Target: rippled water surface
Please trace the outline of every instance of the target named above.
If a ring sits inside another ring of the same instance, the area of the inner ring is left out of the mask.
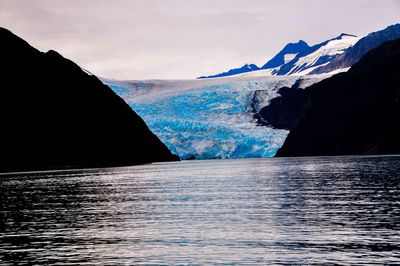
[[[61,265],[126,264],[130,265],[145,264],[258,264],[262,265],[347,264],[400,264],[400,157],[334,157],[330,158],[262,159],[195,161],[147,165],[133,167],[0,175],[0,265],[44,264]]]

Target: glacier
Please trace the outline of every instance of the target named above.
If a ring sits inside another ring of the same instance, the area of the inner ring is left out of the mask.
[[[280,130],[258,125],[253,117],[254,113],[268,104],[269,100],[277,96],[277,90],[284,86],[292,86],[300,77],[282,76],[273,77],[247,77],[192,80],[165,80],[131,81],[102,80],[108,86],[128,103],[132,109],[140,115],[149,127],[167,146],[174,153],[182,159],[211,159],[265,157],[272,157],[282,145],[289,131]],[[308,77],[302,80],[306,86],[322,79],[322,74],[317,77]]]

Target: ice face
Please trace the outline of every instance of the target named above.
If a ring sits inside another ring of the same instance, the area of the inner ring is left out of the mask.
[[[257,125],[253,119],[254,109],[261,108],[260,103],[267,104],[269,99],[277,96],[276,92],[280,87],[292,85],[296,79],[292,77],[261,77],[248,79],[244,78],[232,79],[180,81],[106,82],[114,91],[127,101],[130,106],[142,117],[149,127],[167,146],[172,152],[184,159],[244,158],[253,157],[272,157],[282,145],[289,131],[275,129]],[[263,98],[254,103],[255,94]]]

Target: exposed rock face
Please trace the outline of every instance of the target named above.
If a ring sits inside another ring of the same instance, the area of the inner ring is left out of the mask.
[[[283,49],[270,60],[261,67],[261,69],[265,69],[274,68],[281,66],[285,64],[285,56],[291,54],[295,56],[296,55],[310,48],[310,47],[307,43],[302,40],[300,40],[296,43],[290,43],[286,45]]]
[[[178,160],[166,147],[147,127],[141,118],[119,97],[108,87],[95,77],[87,74],[76,64],[53,51],[42,53],[6,29],[0,28],[0,41],[1,45],[0,54],[0,122],[1,126],[0,135],[0,148],[2,160],[0,164],[0,171],[13,171],[52,168],[130,165],[158,161]]]
[[[291,87],[283,87],[277,92],[280,96],[272,99],[269,104],[261,109],[255,116],[259,124],[268,126],[279,129],[284,129],[291,130],[298,122],[303,116],[306,108],[308,104],[307,98],[305,96],[305,90],[300,88],[299,87],[299,82],[297,82]]]
[[[305,90],[301,106],[306,106],[303,116],[290,132],[282,148],[278,151],[277,156],[308,156],[331,155],[370,154],[396,154],[400,152],[400,39],[382,44],[377,48],[369,52],[347,72],[339,74],[313,85]]]

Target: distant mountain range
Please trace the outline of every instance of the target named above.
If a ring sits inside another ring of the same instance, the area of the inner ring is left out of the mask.
[[[343,33],[336,37],[312,46],[309,46],[305,41],[301,40],[296,43],[289,43],[278,53],[261,67],[254,64],[247,64],[239,68],[235,68],[219,74],[199,77],[199,79],[224,77],[236,75],[259,75],[263,76],[290,75],[297,75],[320,74],[344,70],[350,67],[369,51],[386,41],[393,40],[400,37],[400,24],[395,24],[383,30],[371,33],[362,38],[354,35]]]

